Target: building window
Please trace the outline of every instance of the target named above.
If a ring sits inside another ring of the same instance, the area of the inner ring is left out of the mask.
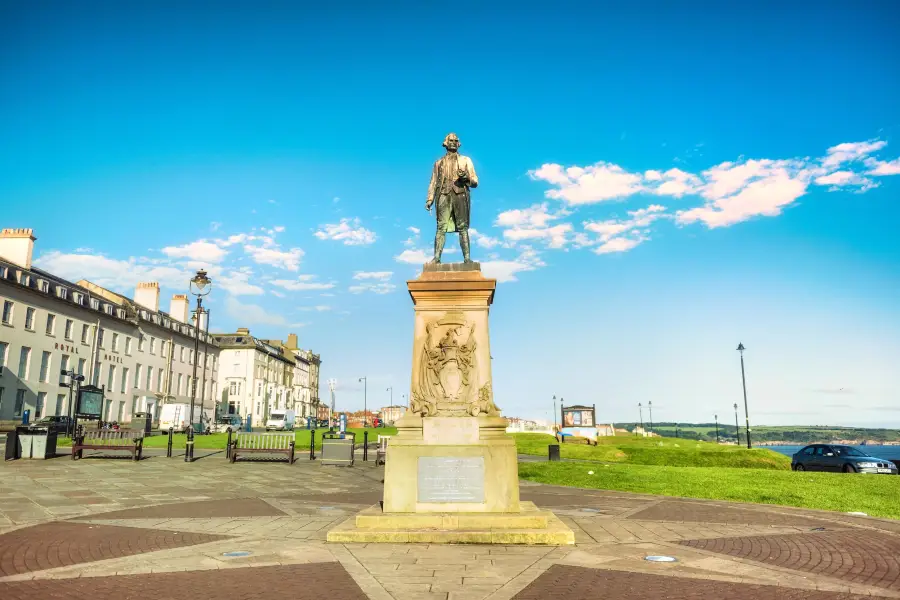
[[[41,382],[48,382],[50,357],[50,352],[45,350],[42,354],[40,369],[39,380]]]
[[[23,380],[27,380],[30,362],[31,349],[23,346],[20,351],[20,359],[18,369],[18,377]]]
[[[131,354],[132,346],[132,338],[130,337],[126,337],[125,344],[125,351],[126,355],[130,355]]]
[[[152,337],[150,339],[150,354],[155,354],[156,352],[156,338]]]
[[[49,292],[49,282],[45,280],[40,280],[39,283],[39,288],[42,292],[46,293]]]
[[[183,395],[183,376],[180,372],[178,375],[177,384],[177,394],[179,395]]]
[[[26,313],[25,328],[28,330],[34,330],[34,322],[35,312],[36,312],[34,308],[29,307],[26,309]]]
[[[81,339],[81,343],[84,344],[88,344],[89,325],[85,324],[82,327]]]
[[[95,361],[92,377],[92,385],[99,386],[100,378],[100,373],[101,365],[99,361]]]
[[[122,394],[126,392],[128,376],[129,374],[129,370],[127,367],[123,367],[121,381],[121,386],[120,390]]]
[[[53,314],[48,314],[47,318],[46,327],[46,335],[54,335],[55,331],[55,322],[56,316]]]
[[[70,359],[69,355],[63,354],[61,357],[60,372],[64,371],[68,371],[69,367],[69,359]],[[64,376],[60,375],[60,384],[64,384]]]
[[[117,422],[121,423],[123,421],[124,413],[125,402],[124,401],[120,401],[118,405],[117,418]]]
[[[138,410],[138,405],[139,397],[136,395],[134,395],[132,400],[131,411],[132,419],[134,418],[134,414],[139,411]]]
[[[12,325],[13,309],[14,303],[8,300],[4,300],[2,315],[2,324]]]
[[[104,334],[105,330],[101,327],[98,332],[97,341],[98,347],[103,347],[104,343]]]
[[[152,390],[152,378],[153,368],[149,365],[146,370],[146,385],[145,389],[148,390]]]
[[[72,319],[67,319],[65,324],[64,337],[65,339],[71,341],[72,339],[73,327],[74,323]]]
[[[14,408],[14,415],[18,417],[22,415],[24,409],[26,389],[18,389],[17,392]]]
[[[115,366],[109,364],[108,373],[107,388],[106,386],[107,391],[111,392],[115,391],[114,390]]]
[[[180,348],[180,353],[179,351],[180,356],[179,358],[180,362],[184,363],[185,362],[185,358],[184,356],[185,352],[185,348],[183,346],[181,347]]]
[[[157,370],[157,391],[162,392],[164,392],[163,385],[163,376],[164,372],[162,368],[161,368]]]
[[[99,310],[100,304],[99,299],[94,298],[90,298],[90,308],[94,310]]]
[[[86,363],[86,359],[82,358],[79,358],[78,365],[78,371],[77,371],[79,375],[84,376]]]
[[[112,351],[114,352],[118,352],[118,348],[119,336],[117,333],[113,333],[112,336]]]
[[[134,386],[133,384],[134,389],[138,389],[140,386],[141,375],[141,371],[142,367],[140,363],[137,363],[136,365],[134,381]]]
[[[56,405],[54,414],[60,416],[64,415],[64,410],[65,394],[57,394]]]
[[[144,337],[142,334],[139,338],[138,345],[138,351],[140,352],[144,352],[145,345],[144,342]]]
[[[35,410],[34,418],[36,419],[41,417],[46,403],[47,392],[39,392],[37,395],[37,400]]]
[[[6,342],[0,342],[0,369],[6,366],[7,359],[8,345]]]

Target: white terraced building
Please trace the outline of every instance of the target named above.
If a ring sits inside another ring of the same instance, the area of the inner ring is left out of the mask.
[[[195,331],[189,320],[189,300],[186,294],[173,295],[168,313],[159,310],[160,285],[156,282],[138,283],[133,300],[84,280],[73,283],[33,266],[32,260],[35,238],[31,229],[3,229],[0,235],[0,424],[20,423],[25,410],[30,411],[32,421],[44,416],[69,414],[68,390],[60,386],[61,370],[72,369],[85,376],[85,382],[106,388],[102,419],[127,423],[135,412],[151,412],[156,422],[162,404],[166,402],[190,403],[194,361]],[[212,338],[201,331],[196,407],[215,408],[219,348]]]

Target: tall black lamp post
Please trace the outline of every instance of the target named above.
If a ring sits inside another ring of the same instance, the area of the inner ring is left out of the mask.
[[[66,431],[69,437],[73,436],[75,432],[75,425],[74,421],[76,412],[76,408],[73,401],[73,393],[75,386],[80,388],[81,382],[85,380],[84,376],[78,374],[72,369],[66,370],[64,369],[60,371],[61,375],[68,377],[68,382],[59,384],[62,387],[67,387],[69,391],[68,408],[67,413],[69,417],[69,421],[66,426]]]
[[[739,430],[738,409],[738,404],[734,403],[735,420],[736,428],[736,434],[737,444],[740,445],[740,434]]]
[[[367,377],[363,377],[359,378],[359,382],[364,382],[364,416],[363,414],[364,420],[363,424],[364,430],[367,426]]]
[[[746,383],[744,365],[743,356],[743,352],[746,348],[740,342],[737,348],[740,354],[741,369],[742,377],[743,395],[745,407],[746,431],[746,444],[748,449],[751,449],[750,427],[749,422],[749,415],[747,399]]]
[[[720,442],[719,434],[718,421],[718,415],[716,414],[714,415],[715,419],[715,423],[716,439],[718,445]]]
[[[190,412],[189,416],[190,422],[190,427],[193,431],[194,425],[194,406],[196,398],[197,386],[197,367],[199,352],[199,347],[200,317],[203,313],[202,304],[202,298],[210,293],[212,284],[205,270],[200,268],[190,282],[190,292],[197,297],[197,309],[196,307],[197,321],[194,326],[195,332],[195,342],[193,368]],[[185,460],[187,461],[188,457],[186,452]]]

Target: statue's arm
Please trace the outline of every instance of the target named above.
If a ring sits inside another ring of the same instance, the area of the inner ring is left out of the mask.
[[[470,158],[467,158],[467,170],[469,177],[469,187],[474,188],[478,188],[478,178],[474,168],[474,164]]]
[[[426,198],[426,208],[428,208],[433,204],[435,200],[434,196],[435,188],[437,184],[438,176],[438,162],[436,162],[433,167],[431,178],[430,180]]]

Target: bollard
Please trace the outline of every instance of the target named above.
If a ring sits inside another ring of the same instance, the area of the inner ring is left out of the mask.
[[[168,433],[167,454],[167,458],[172,458],[173,434],[173,428],[170,427]]]
[[[550,461],[560,461],[560,447],[557,443],[553,445],[548,445],[548,454],[549,452],[548,459]]]
[[[311,432],[310,445],[310,453],[309,460],[315,460],[315,438],[316,430],[312,428]]]
[[[367,461],[368,449],[368,431],[364,430],[363,439],[364,444],[363,445],[363,461],[365,462]]]
[[[193,428],[188,430],[187,435],[184,460],[186,462],[192,462],[193,454]]]
[[[230,459],[232,448],[231,449],[232,443],[232,431],[229,427],[228,433],[226,449],[226,451],[225,455],[226,459]]]

